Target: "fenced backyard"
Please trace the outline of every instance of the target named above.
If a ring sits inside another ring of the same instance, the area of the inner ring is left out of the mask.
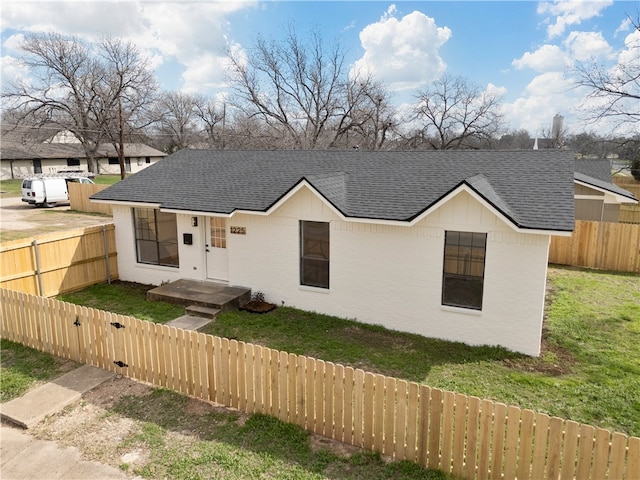
[[[640,224],[630,224],[582,221],[576,221],[573,234],[569,237],[552,237],[549,252],[549,263],[563,265],[602,269],[615,271],[640,273]]]
[[[38,237],[0,243],[0,287],[48,297],[83,288],[87,286],[117,278],[118,272],[114,224],[109,224],[36,236]]]
[[[126,376],[251,413],[265,413],[319,434],[400,460],[404,459],[455,474],[461,478],[504,478],[533,479],[554,478],[633,479],[640,470],[640,439],[515,407],[437,389],[324,361],[237,341],[174,328],[32,295],[1,289],[0,294],[2,336],[42,351],[116,372]]]

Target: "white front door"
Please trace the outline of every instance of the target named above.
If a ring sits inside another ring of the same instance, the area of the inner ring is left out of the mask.
[[[206,252],[207,278],[224,282],[228,282],[228,262],[226,222],[226,218],[212,217],[208,217],[206,228]]]

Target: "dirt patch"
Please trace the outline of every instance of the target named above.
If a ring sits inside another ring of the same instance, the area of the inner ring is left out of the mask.
[[[144,467],[150,460],[151,452],[140,439],[147,434],[148,424],[142,416],[117,413],[125,400],[137,405],[138,401],[130,402],[131,398],[140,398],[141,408],[151,411],[148,422],[155,423],[155,417],[162,418],[162,404],[168,397],[157,395],[158,391],[148,384],[131,380],[118,375],[83,395],[81,399],[57,414],[48,417],[42,422],[31,429],[30,433],[39,438],[57,441],[60,445],[77,447],[86,459],[94,460],[130,471]],[[166,405],[168,414],[172,415],[171,428],[167,430],[164,440],[165,444],[180,445],[186,448],[191,444],[208,437],[210,432],[200,419],[224,418],[223,423],[232,417],[238,425],[244,425],[249,416],[232,409],[186,396],[183,402],[179,402],[182,411],[175,411],[176,401]],[[310,442],[312,450],[326,450],[343,457],[362,451],[358,448],[311,433]]]

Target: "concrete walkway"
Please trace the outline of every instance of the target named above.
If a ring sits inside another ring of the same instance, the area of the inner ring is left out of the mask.
[[[7,403],[0,405],[0,411],[3,421],[10,422],[0,425],[0,476],[3,480],[14,479],[18,480],[33,479],[49,480],[66,479],[125,479],[132,478],[116,468],[91,461],[82,460],[80,452],[75,448],[60,447],[53,441],[38,440],[17,427],[29,428],[39,422],[47,416],[57,412],[80,398],[82,394],[96,387],[115,374],[92,366],[82,366]]]
[[[104,480],[132,478],[119,469],[93,461],[82,460],[80,451],[74,447],[66,448],[58,446],[55,442],[36,439],[17,428],[2,424],[0,428],[0,477],[4,480],[24,480],[28,479],[47,480],[69,480],[73,479],[84,480],[97,479]]]

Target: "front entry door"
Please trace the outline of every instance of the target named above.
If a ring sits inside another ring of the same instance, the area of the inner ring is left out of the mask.
[[[226,233],[226,218],[208,217],[206,228],[206,252],[207,278],[224,282],[228,282],[228,258]]]

